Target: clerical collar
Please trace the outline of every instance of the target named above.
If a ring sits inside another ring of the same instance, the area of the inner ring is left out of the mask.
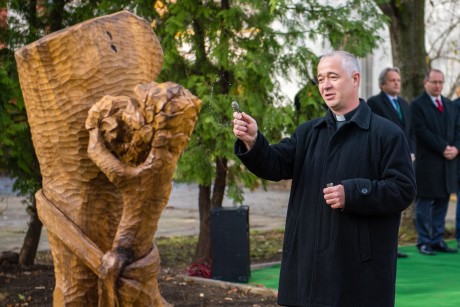
[[[355,109],[349,112],[344,115],[338,115],[333,113],[333,115],[336,121],[339,122],[349,121],[353,116],[356,112],[358,108],[355,108]]]
[[[344,126],[347,121],[349,121],[355,112],[355,110],[352,111],[344,115],[341,115],[333,114],[336,124],[336,128],[337,130]]]

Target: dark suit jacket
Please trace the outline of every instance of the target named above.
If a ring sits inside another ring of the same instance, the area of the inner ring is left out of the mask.
[[[401,110],[403,114],[403,121],[400,120],[398,115],[387,95],[382,91],[378,95],[370,97],[367,101],[368,105],[374,113],[388,119],[396,124],[403,130],[409,145],[411,153],[415,153],[416,146],[415,145],[415,136],[412,124],[412,117],[410,107],[406,100],[398,96],[398,100]]]
[[[448,160],[443,157],[443,153],[447,145],[456,146],[460,151],[460,131],[459,108],[447,98],[442,96],[442,100],[444,108],[443,113],[439,112],[428,94],[425,92],[411,103],[412,117],[416,139],[416,153],[415,168],[417,184],[417,196],[429,198],[440,197],[445,197],[457,191],[457,159],[452,160]]]
[[[458,157],[457,155],[457,172],[458,188],[460,191],[460,153]],[[453,100],[453,103],[460,109],[460,97]],[[459,117],[460,115],[460,111],[459,112]]]

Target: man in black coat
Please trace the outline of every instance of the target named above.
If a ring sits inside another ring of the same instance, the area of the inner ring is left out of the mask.
[[[456,230],[456,238],[458,247],[460,248],[460,163],[458,155],[457,157],[457,176],[458,184],[457,195],[456,216],[455,226]],[[453,102],[460,110],[460,85],[456,86],[456,91],[457,97]]]
[[[460,144],[460,136],[459,109],[448,99],[441,95],[444,82],[444,75],[440,70],[432,69],[427,72],[424,82],[425,92],[411,102],[412,117],[416,139],[416,151],[415,170],[418,189],[416,200],[416,226],[418,234],[418,240],[417,245],[420,252],[425,255],[435,255],[436,251],[443,252],[456,252],[458,251],[447,246],[443,239],[445,227],[445,219],[449,202],[450,194],[457,192],[456,158],[459,152]]]
[[[410,147],[412,162],[415,158],[415,136],[413,131],[413,127],[411,123],[411,112],[410,107],[406,100],[399,96],[401,85],[400,72],[398,68],[387,67],[379,74],[379,86],[381,91],[378,95],[370,97],[366,102],[373,112],[381,116],[390,120],[397,125],[403,130]],[[409,255],[398,251],[398,258],[405,258]]]
[[[408,207],[416,193],[415,178],[408,145],[402,130],[389,120],[373,114],[365,102],[359,99],[360,68],[356,57],[344,51],[336,51],[322,56],[318,65],[318,86],[322,97],[329,109],[324,117],[308,121],[299,126],[292,135],[272,146],[258,129],[256,121],[245,113],[234,112],[233,131],[238,139],[235,144],[235,153],[251,172],[264,179],[278,181],[284,179],[293,179],[288,207],[278,294],[278,304],[286,306],[385,307],[394,306],[398,232],[401,211]]]

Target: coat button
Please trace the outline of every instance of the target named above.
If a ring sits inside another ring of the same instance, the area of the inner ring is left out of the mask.
[[[363,188],[362,190],[361,188],[361,193],[366,194],[368,193],[368,189],[367,188]]]

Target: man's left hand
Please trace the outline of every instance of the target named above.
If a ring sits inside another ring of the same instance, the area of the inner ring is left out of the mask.
[[[324,197],[326,204],[330,205],[332,209],[337,209],[344,208],[345,202],[345,194],[343,185],[340,184],[335,186],[329,187],[327,187],[323,189]]]

